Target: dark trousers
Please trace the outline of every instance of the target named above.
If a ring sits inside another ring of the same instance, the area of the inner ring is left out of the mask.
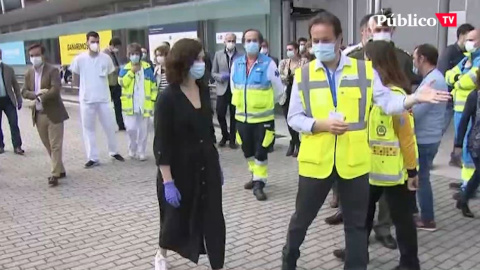
[[[125,127],[122,114],[121,95],[122,90],[120,85],[115,85],[117,86],[110,86],[111,98],[113,102],[117,125],[118,125],[119,129],[123,130],[126,128]]]
[[[5,147],[4,141],[4,137],[3,132],[1,128],[2,118],[2,112],[4,112],[7,117],[9,123],[12,141],[14,149],[22,146],[21,134],[18,125],[18,120],[17,109],[8,96],[6,97],[1,97],[0,100],[0,149]]]
[[[418,255],[417,230],[414,221],[412,207],[410,202],[414,200],[414,193],[408,190],[406,183],[403,185],[388,187],[370,186],[370,199],[366,223],[367,228],[369,235],[372,230],[376,204],[383,195],[387,203],[395,229],[400,253],[400,266],[404,267],[409,270],[420,270]]]
[[[291,136],[291,143],[297,146],[301,145],[300,144],[299,133],[291,128],[288,124],[288,122],[287,123],[288,129]],[[286,120],[289,121],[287,119],[289,107],[289,103],[287,103],[281,108],[283,108],[283,112]]]
[[[354,179],[346,180],[341,178],[334,167],[332,174],[327,179],[316,179],[300,176],[297,196],[296,201],[296,209],[291,219],[288,230],[287,237],[287,242],[283,249],[283,261],[282,270],[292,270],[296,269],[296,262],[300,255],[299,249],[304,239],[308,229],[324,202],[335,180],[336,181],[341,202],[341,206],[344,218],[344,225],[346,248],[346,258],[344,268],[346,270],[367,270],[368,256],[367,233],[365,222],[369,203],[369,182],[368,175],[363,175]]]
[[[221,130],[222,134],[222,138],[230,140],[230,143],[235,143],[236,133],[235,106],[231,105],[232,94],[229,88],[226,92],[223,96],[217,96],[216,112],[218,120]],[[227,110],[229,111],[230,117],[230,129],[228,129],[226,118]]]
[[[480,157],[473,157],[472,155],[472,159],[475,165],[475,169],[474,173],[471,178],[467,183],[467,184],[465,188],[462,192],[462,202],[464,203],[468,203],[468,202],[475,194],[480,184]]]

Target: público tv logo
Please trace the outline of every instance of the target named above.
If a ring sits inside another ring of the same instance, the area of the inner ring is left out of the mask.
[[[384,15],[375,15],[377,24],[379,26],[402,27],[431,27],[436,26],[439,21],[442,27],[457,27],[457,13],[435,13],[437,18],[432,17],[428,18],[424,17],[418,17],[417,14],[409,14],[405,16],[401,14],[392,14],[388,16]]]

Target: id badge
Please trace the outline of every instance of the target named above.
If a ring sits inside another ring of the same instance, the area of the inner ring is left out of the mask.
[[[333,111],[329,113],[329,119],[333,119],[341,121],[344,121],[345,120],[345,116],[341,113],[339,112],[335,112]]]

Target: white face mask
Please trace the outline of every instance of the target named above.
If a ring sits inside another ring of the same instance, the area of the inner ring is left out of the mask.
[[[306,52],[305,51],[305,45],[300,45],[299,48],[300,53]]]
[[[235,47],[235,43],[233,42],[227,42],[226,45],[227,50],[232,51]]]
[[[113,48],[112,50],[114,53],[118,53],[119,51],[119,49],[118,48]]]
[[[97,43],[90,43],[89,48],[92,52],[98,52],[99,46],[99,44]]]
[[[268,50],[269,49],[265,48],[262,47],[260,51],[260,53],[265,54],[265,55],[268,54]]]
[[[373,40],[375,41],[380,40],[387,41],[391,41],[392,39],[392,34],[389,32],[380,32],[378,33],[374,33],[373,36]]]
[[[475,46],[475,42],[473,41],[466,41],[465,44],[465,50],[468,52],[472,53],[476,51],[478,49]]]
[[[157,63],[161,65],[163,65],[165,61],[165,57],[161,56],[157,56],[156,59]]]
[[[33,65],[34,67],[38,67],[42,65],[43,61],[42,57],[40,56],[36,56],[34,57],[30,57],[30,61]]]

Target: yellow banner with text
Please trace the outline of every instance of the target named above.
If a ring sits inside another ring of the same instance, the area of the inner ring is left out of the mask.
[[[83,34],[78,34],[62,36],[59,37],[59,41],[61,61],[61,65],[70,65],[76,55],[87,50],[88,48],[86,42],[86,33],[81,33]],[[100,49],[102,50],[108,46],[110,41],[112,37],[112,30],[106,30],[104,31],[99,31],[98,33],[100,37]]]

